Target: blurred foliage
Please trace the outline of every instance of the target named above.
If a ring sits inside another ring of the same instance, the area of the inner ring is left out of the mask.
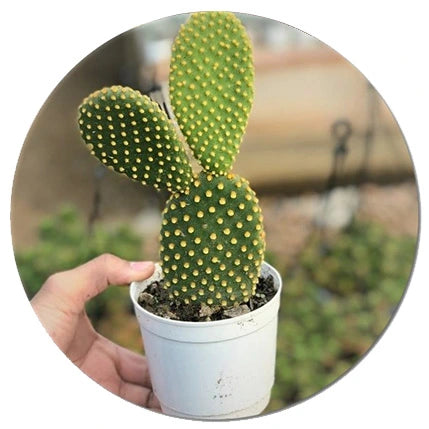
[[[414,257],[415,241],[411,239],[391,236],[385,233],[379,224],[353,222],[343,234],[330,240],[322,241],[320,237],[315,237],[312,242],[304,251],[300,262],[313,282],[319,286],[333,293],[344,296],[356,292],[370,292],[380,288],[384,290],[385,282],[390,283],[393,279],[398,284],[403,285],[407,283]],[[398,292],[392,285],[392,294],[391,298],[394,302],[399,299]]]
[[[58,213],[42,221],[39,227],[37,244],[30,248],[15,253],[16,262],[21,279],[29,300],[33,297],[45,281],[51,274],[73,268],[103,253],[111,253],[128,260],[141,260],[141,239],[130,228],[123,226],[113,229],[108,229],[95,224],[90,234],[88,226],[78,214],[75,208],[68,206],[60,208]],[[128,312],[130,307],[127,288],[110,287],[87,304],[87,312],[95,324],[109,314],[109,307],[114,307]]]
[[[412,269],[416,245],[415,238],[391,236],[375,223],[353,222],[346,230],[333,234],[314,233],[296,262],[283,273],[284,283],[279,318],[276,380],[267,412],[279,410],[316,393],[330,384],[355,364],[374,343],[387,325],[403,294]],[[29,298],[33,296],[49,275],[55,272],[72,268],[104,252],[109,252],[129,260],[141,259],[141,239],[127,227],[110,229],[97,224],[89,236],[87,226],[73,209],[68,207],[40,224],[38,244],[30,248],[16,253],[16,260],[21,277]],[[111,287],[89,303],[88,312],[100,332],[112,340],[135,351],[141,351],[141,338],[129,301],[127,288]],[[275,266],[282,260],[282,254],[267,251],[266,260]]]
[[[279,410],[316,393],[333,382],[356,363],[374,343],[386,327],[399,303],[407,285],[412,269],[416,247],[416,239],[408,237],[394,237],[386,233],[379,225],[371,223],[353,222],[346,230],[328,237],[315,233],[294,266],[283,277],[284,281],[279,318],[276,381],[267,411]]]

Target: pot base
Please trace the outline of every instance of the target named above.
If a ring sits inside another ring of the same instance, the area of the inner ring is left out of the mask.
[[[163,413],[167,415],[189,419],[196,420],[223,420],[236,419],[256,416],[263,412],[269,402],[270,398],[270,392],[260,400],[251,406],[244,409],[235,411],[225,414],[220,415],[204,416],[200,416],[182,413],[161,404],[161,408]]]

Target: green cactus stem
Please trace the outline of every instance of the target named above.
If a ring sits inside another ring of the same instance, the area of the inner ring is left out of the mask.
[[[247,123],[253,100],[253,83],[254,79],[253,56],[250,41],[242,24],[232,13],[220,12],[199,12],[191,15],[190,19],[182,26],[173,44],[169,80],[170,101],[178,123],[194,155],[205,171],[218,175],[229,172],[237,154]]]
[[[209,305],[231,306],[235,303],[246,302],[254,294],[263,258],[265,245],[261,211],[255,194],[246,180],[236,175],[216,176],[201,173],[187,192],[173,195],[169,200],[163,214],[161,237],[161,262],[165,278],[164,287],[169,290],[172,298],[177,298],[187,303],[191,301],[203,301]]]
[[[165,188],[171,192],[182,192],[188,187],[192,179],[192,170],[182,144],[179,140],[173,124],[155,102],[140,92],[127,87],[116,86],[109,88],[104,88],[95,92],[85,99],[79,109],[80,116],[78,120],[81,135],[92,155],[96,156],[105,166],[144,184],[151,185],[158,189]]]

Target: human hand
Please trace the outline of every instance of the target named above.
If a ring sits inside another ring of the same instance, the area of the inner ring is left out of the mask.
[[[110,254],[104,254],[74,269],[55,274],[50,277],[31,301],[32,306],[44,327],[57,345],[83,372],[110,391],[126,400],[145,407],[160,411],[160,405],[152,390],[146,361],[144,357],[119,346],[97,333],[93,327],[85,311],[85,303],[103,291],[111,284],[127,284],[131,282],[148,278],[154,272],[154,264],[150,262],[128,262]]]

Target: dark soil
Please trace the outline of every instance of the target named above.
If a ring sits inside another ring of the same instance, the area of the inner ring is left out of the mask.
[[[146,310],[156,315],[169,319],[185,321],[193,321],[197,322],[222,320],[227,319],[248,313],[261,307],[271,300],[276,292],[274,285],[273,277],[270,275],[265,278],[260,277],[257,286],[255,295],[246,303],[237,304],[227,308],[222,308],[219,306],[209,306],[204,303],[191,302],[190,304],[185,304],[177,300],[171,301],[168,296],[168,291],[163,288],[163,281],[154,282],[144,291],[140,295],[137,302]]]

